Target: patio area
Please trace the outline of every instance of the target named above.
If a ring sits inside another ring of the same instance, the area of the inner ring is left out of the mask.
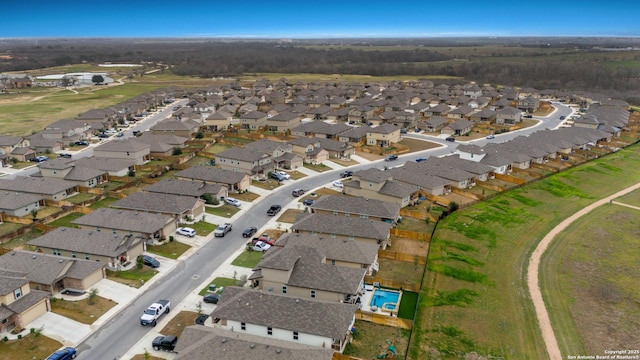
[[[366,284],[364,288],[364,292],[360,298],[361,303],[359,305],[361,311],[363,311],[388,316],[397,316],[403,291],[387,289],[381,289],[372,285]]]

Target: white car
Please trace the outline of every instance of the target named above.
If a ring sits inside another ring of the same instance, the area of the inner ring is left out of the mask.
[[[258,241],[252,246],[252,250],[255,251],[265,252],[272,247],[271,246],[271,245],[261,241]]]
[[[241,206],[241,202],[239,200],[229,197],[225,197],[224,201],[225,203],[234,206],[239,207]]]
[[[290,174],[287,173],[283,171],[277,171],[275,172],[279,174],[286,180],[292,179],[291,178]]]
[[[341,181],[337,180],[333,182],[332,181],[332,185],[335,187],[339,188],[343,188],[344,186],[344,185]]]
[[[117,131],[113,129],[107,129],[109,130],[105,130],[104,133],[109,135],[113,135],[117,133]]]
[[[178,227],[176,231],[177,234],[190,237],[194,237],[196,234],[195,230],[193,228],[185,227]]]
[[[486,136],[486,139],[494,139],[495,137],[495,135],[491,134],[490,134]]]

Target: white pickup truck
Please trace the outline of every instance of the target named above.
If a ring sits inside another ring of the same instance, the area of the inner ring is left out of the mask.
[[[158,319],[163,315],[170,312],[170,300],[160,300],[152,304],[145,310],[140,318],[140,322],[142,326],[150,325],[155,327]]]

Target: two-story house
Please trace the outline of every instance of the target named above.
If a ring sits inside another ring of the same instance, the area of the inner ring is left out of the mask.
[[[131,235],[148,240],[167,238],[176,231],[177,225],[175,218],[170,216],[153,213],[122,209],[105,208],[101,208],[84,215],[72,221],[71,223],[81,229],[86,229],[98,231],[103,231],[118,235]]]
[[[288,110],[280,112],[273,116],[269,117],[266,122],[267,130],[275,132],[285,132],[290,131],[301,123],[301,116],[297,113],[292,112]]]
[[[219,184],[227,187],[229,192],[243,192],[249,189],[251,182],[251,176],[243,172],[222,169],[209,166],[192,166],[175,174],[176,179],[187,180],[198,183]]]
[[[367,132],[367,145],[377,146],[384,147],[388,147],[392,146],[392,144],[400,142],[401,136],[400,128],[396,126],[389,124],[384,123],[378,126],[369,128]]]
[[[377,244],[383,249],[389,244],[390,234],[390,230],[394,225],[387,222],[371,219],[356,217],[345,217],[322,214],[304,214],[291,227],[292,231],[297,233],[327,236],[344,240],[354,240]]]
[[[150,161],[150,145],[133,138],[128,139],[108,141],[94,148],[94,156],[97,158],[105,158],[129,160],[133,160],[134,164],[141,165]]]
[[[239,172],[251,175],[252,176],[266,176],[269,172],[275,168],[275,163],[272,162],[272,157],[268,154],[250,149],[237,147],[232,147],[221,152],[216,155],[217,164],[221,169]]]
[[[403,207],[410,205],[412,200],[412,196],[417,190],[394,180],[390,172],[381,170],[376,168],[370,168],[355,172],[351,180],[344,183],[343,194],[371,199],[375,199],[393,203]]]
[[[103,183],[108,181],[108,174],[106,171],[93,168],[80,166],[76,165],[74,160],[63,158],[57,158],[41,163],[39,167],[41,176],[47,178],[53,178],[62,179],[77,183],[80,186],[88,188],[94,188]]]
[[[7,331],[15,328],[24,329],[34,320],[51,309],[49,301],[49,293],[45,291],[31,289],[29,281],[25,273],[7,270],[0,270],[0,331]]]
[[[239,119],[240,128],[244,129],[257,130],[267,125],[268,116],[269,115],[261,111],[252,111],[247,113],[240,116]]]

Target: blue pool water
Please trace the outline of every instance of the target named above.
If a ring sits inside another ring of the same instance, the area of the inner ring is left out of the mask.
[[[380,289],[376,289],[373,294],[370,306],[376,306],[381,309],[385,303],[389,303],[386,308],[395,309],[397,306],[398,300],[401,293],[394,291],[388,291]],[[395,306],[390,306],[391,304],[395,304]]]

